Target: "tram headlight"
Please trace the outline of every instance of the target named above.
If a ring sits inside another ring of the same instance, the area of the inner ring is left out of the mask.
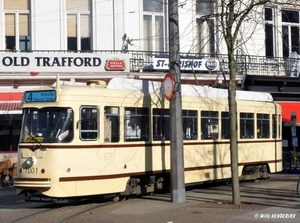
[[[28,157],[25,162],[27,168],[31,167],[34,163],[34,161],[33,157]]]

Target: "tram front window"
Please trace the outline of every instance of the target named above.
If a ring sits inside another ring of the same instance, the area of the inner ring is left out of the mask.
[[[73,110],[70,108],[56,108],[48,107],[40,109],[34,108],[25,108],[23,111],[23,118],[21,131],[20,136],[20,142],[38,142],[42,143],[65,142],[70,142],[73,138]]]

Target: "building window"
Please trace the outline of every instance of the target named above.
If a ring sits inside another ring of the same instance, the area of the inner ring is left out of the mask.
[[[213,12],[213,2],[209,1],[201,1],[197,0],[196,5],[196,11],[197,19],[196,17],[197,27],[197,36],[198,34],[197,41],[197,52],[201,54],[209,54],[214,57],[215,47],[215,33],[214,29],[215,23],[213,18],[208,18],[207,16],[211,15]]]
[[[266,57],[274,57],[274,28],[273,13],[273,9],[269,8],[265,8],[265,51]]]
[[[5,32],[6,50],[15,51],[26,51],[31,49],[30,41],[29,26],[29,16],[30,10],[29,12],[30,5],[28,0],[19,0],[17,5],[15,1],[8,0],[4,0],[5,25]]]
[[[144,40],[145,38],[144,45],[144,50],[147,51],[156,51],[163,52],[167,51],[166,46],[167,48],[166,39],[167,41],[166,34],[166,18],[167,8],[165,0],[149,1],[151,0],[143,0],[143,9],[144,13],[143,18]]]
[[[203,16],[212,14],[213,10],[213,5],[211,4],[214,4],[210,1],[209,0],[205,1],[201,0],[197,0],[196,3],[196,13],[201,15]]]
[[[299,34],[299,29],[300,25],[299,20],[299,12],[297,11],[286,10],[282,10],[282,38],[283,44],[282,42],[283,48],[283,57],[288,57],[291,52],[295,52],[299,54],[299,49],[300,45],[299,40],[300,35]]]
[[[91,28],[90,30],[91,24],[91,0],[66,0],[67,20],[67,42],[69,51],[89,51],[92,49],[91,44]]]

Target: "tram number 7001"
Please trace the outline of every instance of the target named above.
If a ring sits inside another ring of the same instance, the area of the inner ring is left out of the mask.
[[[24,170],[25,175],[26,174],[37,174],[38,172],[38,168],[32,168],[34,167],[27,169]]]

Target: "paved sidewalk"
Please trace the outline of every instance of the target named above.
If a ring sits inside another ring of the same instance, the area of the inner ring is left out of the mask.
[[[170,194],[157,194],[140,198],[136,198],[123,202],[119,202],[113,205],[99,208],[88,213],[84,213],[77,221],[72,221],[72,223],[78,222],[125,223],[206,223],[210,222],[215,223],[236,223],[275,222],[300,223],[300,196],[296,192],[296,188],[299,175],[291,174],[273,174],[268,180],[264,180],[260,182],[248,182],[240,184],[241,198],[242,203],[241,207],[236,207],[231,204],[231,186],[217,186],[208,188],[200,187],[186,191],[186,203],[180,204],[170,202]]]

